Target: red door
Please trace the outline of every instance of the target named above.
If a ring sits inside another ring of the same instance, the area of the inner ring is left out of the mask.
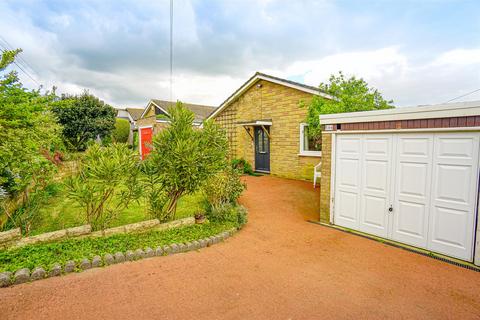
[[[152,128],[140,128],[140,149],[142,161],[151,151],[152,135],[153,135]]]

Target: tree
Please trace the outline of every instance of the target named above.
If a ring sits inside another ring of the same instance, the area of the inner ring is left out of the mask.
[[[128,120],[124,119],[116,118],[115,126],[115,130],[113,132],[113,141],[119,143],[127,143],[130,132],[130,123]]]
[[[125,144],[118,144],[114,143],[104,147],[94,144],[88,148],[86,153],[82,160],[79,173],[75,176],[68,179],[65,184],[68,191],[68,197],[77,202],[84,210],[85,218],[86,222],[90,224],[94,230],[105,229],[116,218],[117,214],[124,210],[131,203],[140,197],[142,190],[141,186],[138,182],[140,172],[139,167],[139,156],[134,152]]]
[[[115,127],[115,119],[116,115],[115,111],[112,107],[85,91],[83,94],[76,96],[64,96],[54,104],[53,110],[59,122],[63,127],[62,133],[66,144],[69,148],[78,151],[82,151],[86,149],[88,142],[97,138],[97,136],[104,137],[109,136]]]
[[[147,159],[154,174],[158,175],[162,187],[168,198],[165,210],[167,219],[174,219],[178,200],[183,195],[195,192],[205,183],[207,179],[225,167],[228,145],[225,133],[212,121],[205,121],[202,129],[193,128],[194,114],[181,103],[177,102],[176,106],[169,109],[169,117],[170,125],[156,136],[153,141],[154,148]]]
[[[15,71],[11,71],[0,78],[0,191],[3,199],[0,210],[8,219],[3,219],[0,213],[0,229],[6,222],[13,226],[21,226],[27,230],[30,218],[22,219],[29,215],[22,215],[18,209],[23,207],[23,212],[28,212],[27,207],[32,200],[34,195],[45,187],[55,170],[54,162],[50,161],[50,153],[62,148],[60,136],[61,127],[57,124],[53,115],[50,111],[49,104],[54,100],[54,94],[50,93],[43,95],[37,90],[30,91],[22,86]],[[4,51],[0,60],[0,71],[4,71],[10,63],[14,61],[15,57],[21,50]]]
[[[309,126],[308,134],[314,137],[319,137],[321,133],[321,128],[319,120],[319,115],[324,114],[379,110],[392,108],[393,101],[384,99],[378,90],[369,86],[362,78],[358,79],[354,76],[347,79],[341,71],[338,75],[331,75],[328,83],[321,83],[318,88],[323,92],[335,98],[329,100],[319,96],[313,97],[308,108],[307,121]]]

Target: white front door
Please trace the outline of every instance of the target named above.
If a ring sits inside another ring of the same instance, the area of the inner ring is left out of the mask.
[[[383,237],[466,260],[472,261],[479,174],[479,133],[409,133],[407,134],[338,134],[336,142],[335,189],[334,194],[334,224]]]

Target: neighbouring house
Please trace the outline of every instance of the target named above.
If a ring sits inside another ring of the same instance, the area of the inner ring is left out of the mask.
[[[143,108],[123,108],[121,109],[117,109],[117,118],[124,119],[128,120],[130,124],[130,130],[129,134],[128,141],[129,144],[133,144],[134,137],[134,133],[137,129],[136,128],[136,122],[141,116],[144,110]]]
[[[171,106],[176,104],[176,102],[167,101],[155,99],[151,99],[147,105],[143,110],[139,118],[136,122],[139,133],[138,135],[139,139],[139,151],[142,159],[150,153],[152,140],[153,136],[166,127],[169,122],[166,118],[168,115],[168,110]],[[193,112],[195,116],[194,121],[194,126],[201,126],[203,121],[215,108],[215,107],[203,105],[187,103],[183,103],[184,106]]]
[[[308,104],[313,96],[320,96],[326,99],[332,99],[328,95],[322,92],[316,87],[306,85],[257,72],[220,105],[208,118],[213,119],[226,130],[229,143],[229,159],[244,158],[250,163],[256,171],[294,179],[313,179],[313,167],[320,162],[322,153],[320,144],[309,138],[307,132],[309,127],[305,124],[308,106],[300,107],[301,102]]]
[[[480,101],[426,106],[398,108],[387,110],[325,115],[321,115],[323,152],[320,205],[320,222],[347,228],[470,262],[480,265],[480,223],[478,214],[480,127]]]

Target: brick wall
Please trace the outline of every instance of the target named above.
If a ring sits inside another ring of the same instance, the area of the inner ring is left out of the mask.
[[[313,167],[322,159],[318,157],[311,157],[299,156],[300,123],[305,122],[308,107],[299,108],[300,101],[309,102],[312,95],[305,92],[267,81],[261,80],[244,93],[234,102],[216,116],[215,120],[226,130],[230,148],[229,153],[229,158],[244,158],[255,167],[254,158],[254,144],[250,136],[239,122],[246,122],[254,120],[260,120],[271,119],[272,123],[270,130],[270,162],[271,174],[288,178],[313,180]],[[261,83],[261,87],[256,86]]]
[[[332,140],[332,134],[323,133],[322,136],[322,153],[321,180],[320,187],[321,185],[320,202],[320,221],[326,223],[330,223],[330,204],[331,182],[331,162]]]

